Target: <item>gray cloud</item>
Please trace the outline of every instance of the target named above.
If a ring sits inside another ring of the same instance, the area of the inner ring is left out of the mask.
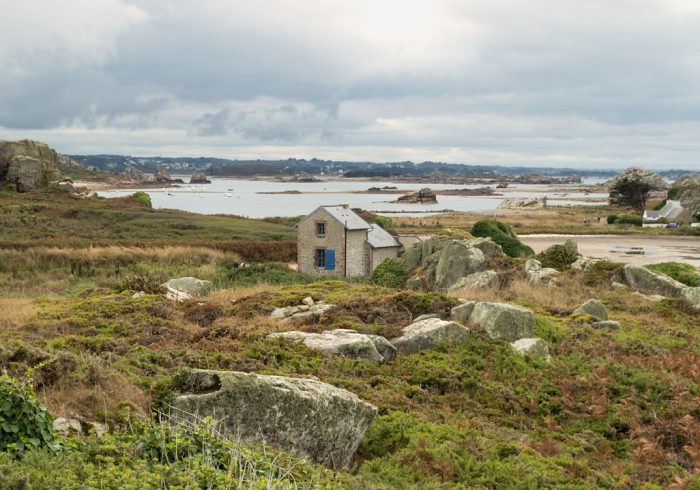
[[[473,2],[438,0],[431,2],[387,0],[303,2],[263,0],[256,2],[209,0],[194,3],[183,0],[54,0],[49,10],[63,13],[65,23],[26,14],[26,10],[48,3],[34,0],[10,8],[10,21],[0,36],[0,61],[6,68],[0,83],[0,137],[30,134],[52,142],[64,152],[111,151],[164,154],[167,149],[189,154],[333,157],[364,159],[414,155],[418,158],[507,163],[625,164],[638,162],[661,166],[698,166],[700,150],[700,40],[696,33],[700,12],[695,0],[629,0],[580,2],[553,0]]]

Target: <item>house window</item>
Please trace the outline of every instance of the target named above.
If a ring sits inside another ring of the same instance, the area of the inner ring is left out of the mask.
[[[324,268],[325,270],[326,264],[326,250],[324,249],[316,249],[315,252],[315,267],[320,268]]]
[[[317,268],[329,270],[335,270],[335,250],[329,249],[316,249],[314,260],[316,269]]]
[[[324,222],[317,222],[316,225],[316,235],[319,237],[324,237],[326,233],[326,223]]]

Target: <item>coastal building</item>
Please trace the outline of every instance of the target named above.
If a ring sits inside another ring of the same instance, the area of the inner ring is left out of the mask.
[[[669,223],[678,223],[681,219],[684,213],[684,209],[680,202],[676,200],[668,200],[662,208],[658,210],[645,210],[643,216],[643,226],[647,227],[664,226]]]
[[[397,257],[403,246],[389,233],[377,225],[368,223],[346,205],[335,206],[320,206],[295,225],[298,231],[298,270],[303,273],[320,276],[343,277],[368,276],[384,259]]]

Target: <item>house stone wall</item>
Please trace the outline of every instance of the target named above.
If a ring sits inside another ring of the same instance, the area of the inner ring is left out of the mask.
[[[372,271],[387,258],[394,258],[398,257],[399,249],[398,247],[387,247],[383,248],[371,249],[371,271]]]
[[[367,230],[348,230],[347,235],[347,277],[366,276],[368,273],[369,251],[369,246],[367,243]]]
[[[345,230],[343,225],[321,208],[299,224],[297,229],[298,237],[297,243],[298,253],[297,259],[299,272],[311,275],[336,277],[345,275],[344,265],[345,261]],[[315,268],[315,248],[335,249],[335,270],[330,270]],[[315,224],[320,221],[326,222],[326,237],[317,237]]]

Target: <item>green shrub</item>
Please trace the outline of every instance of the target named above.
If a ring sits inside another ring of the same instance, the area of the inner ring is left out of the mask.
[[[260,264],[253,264],[235,269],[231,269],[228,275],[228,279],[233,286],[247,286],[264,283],[281,285],[302,284],[312,283],[314,279],[308,275],[293,271],[284,264],[278,263],[262,263]]]
[[[680,282],[690,287],[700,287],[700,274],[695,267],[687,263],[671,262],[648,265],[647,268],[651,270],[663,273]]]
[[[152,208],[152,204],[151,200],[150,195],[142,191],[138,191],[132,195],[133,200],[144,207]]]
[[[0,451],[17,452],[22,452],[29,449],[49,446],[53,446],[54,435],[51,416],[36,398],[31,387],[22,387],[10,377],[3,375],[0,379]]]
[[[694,221],[695,220],[700,222],[700,209],[693,214]]]
[[[375,284],[382,286],[398,289],[404,288],[407,278],[406,273],[402,264],[399,260],[391,258],[387,258],[372,272],[371,281]]]
[[[567,268],[578,259],[578,254],[575,252],[568,249],[565,245],[555,244],[545,250],[536,256],[541,263],[543,267],[550,267],[561,271]]]
[[[610,224],[614,224],[619,217],[619,215],[615,214],[609,214],[607,217],[607,223]]]
[[[622,215],[617,218],[614,222],[616,224],[628,224],[636,226],[642,226],[642,217],[637,215]]]
[[[670,200],[675,200],[678,196],[681,190],[681,188],[677,187],[671,187],[667,192],[667,199]]]
[[[474,224],[471,230],[471,234],[475,237],[488,237],[501,246],[505,254],[511,257],[521,257],[534,255],[534,251],[529,247],[520,242],[516,235],[508,224],[495,220],[480,220]]]

